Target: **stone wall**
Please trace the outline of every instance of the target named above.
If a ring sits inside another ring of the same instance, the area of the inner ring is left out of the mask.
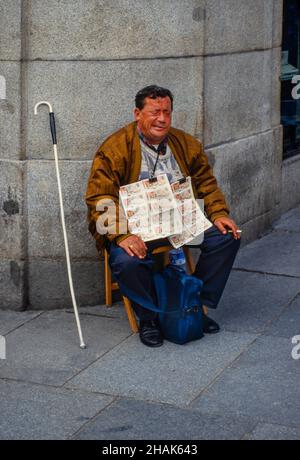
[[[78,303],[84,305],[104,302],[104,286],[102,266],[87,228],[84,195],[91,161],[97,147],[108,134],[131,120],[135,92],[143,86],[154,83],[171,88],[175,96],[174,126],[184,129],[203,141],[217,177],[232,209],[232,215],[244,229],[244,242],[256,238],[281,211],[282,155],[280,117],[280,59],[282,0],[144,0],[50,0],[24,0],[0,0],[0,74],[5,77],[7,85],[7,100],[0,100],[0,308],[19,309],[23,308],[44,309],[70,306],[63,241],[59,213],[59,206],[47,108],[40,108],[37,117],[33,112],[34,105],[42,99],[52,102],[56,117],[60,163],[73,272]]]
[[[22,111],[21,82],[21,1],[14,0],[10,2],[0,1],[0,75],[4,78],[6,85],[6,99],[0,99],[0,308],[22,309],[24,305],[25,293],[25,284],[24,267],[26,256],[26,222],[24,208],[24,197],[26,192],[24,180],[24,169],[23,154],[21,146],[21,115]]]

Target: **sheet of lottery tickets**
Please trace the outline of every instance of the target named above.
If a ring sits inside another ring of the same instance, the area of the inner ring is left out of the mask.
[[[171,184],[169,182],[166,174],[162,174],[157,176],[154,181],[146,179],[120,187],[119,195],[128,223],[128,228],[131,233],[139,235],[144,242],[168,237],[173,247],[177,248],[191,241],[212,225],[208,220],[203,213],[194,197],[190,177],[185,178],[183,181],[177,181]]]

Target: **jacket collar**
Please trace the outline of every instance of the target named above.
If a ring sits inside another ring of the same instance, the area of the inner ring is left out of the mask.
[[[132,123],[133,132],[132,155],[132,159],[130,171],[128,171],[128,183],[137,182],[140,173],[141,165],[142,158],[141,151],[140,139],[137,127],[137,123],[136,121]],[[181,171],[184,176],[190,175],[187,164],[184,157],[184,151],[183,147],[174,134],[171,127],[168,134],[168,144],[175,158]]]

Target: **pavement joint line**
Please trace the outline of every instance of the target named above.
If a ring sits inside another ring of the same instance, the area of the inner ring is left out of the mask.
[[[295,230],[276,228],[275,227],[271,233],[284,233],[299,234],[300,232],[300,228],[299,231]]]
[[[268,420],[261,420],[257,423],[262,423],[275,425],[275,426],[288,428],[292,429],[296,429],[295,428],[299,430],[299,424],[295,425],[289,425],[280,423],[273,421],[275,422]]]
[[[88,316],[101,318],[118,319],[123,319],[123,317],[119,317],[106,315],[102,314],[98,314],[79,312],[79,315],[82,316]],[[74,315],[74,313],[70,311],[65,311],[65,313]]]
[[[251,429],[252,430],[245,433],[241,436],[240,440],[247,440],[247,436],[251,435],[257,427],[261,422],[262,421],[257,420],[255,424],[254,423],[254,427]]]
[[[41,383],[28,380],[24,380],[10,377],[0,377],[0,381],[4,381],[13,382],[24,383],[37,386],[45,387],[49,387],[55,389],[59,389],[63,387],[60,385],[56,385],[44,383]],[[0,370],[1,372],[1,368],[0,366]]]
[[[153,399],[149,399],[145,398],[132,396],[128,395],[113,394],[104,394],[106,395],[112,397],[118,397],[120,401],[122,399],[130,400],[138,402],[144,402],[148,404],[164,406],[167,406],[174,409],[180,409],[190,411],[190,409],[186,406],[188,405],[177,405],[174,403],[169,402],[165,401],[161,401]],[[105,393],[98,393],[94,391],[89,391],[89,393],[98,394],[103,394]]]
[[[26,324],[38,318],[44,314],[46,313],[46,311],[42,311],[35,316],[27,320],[26,320],[21,324],[12,329],[5,334],[4,335],[5,337],[14,332],[25,325]]]
[[[113,394],[109,393],[105,393],[94,390],[84,390],[81,388],[66,387],[66,389],[70,390],[70,391],[74,390],[83,393],[105,396],[113,398],[123,399],[135,401],[140,402],[144,402],[150,404],[156,405],[167,406],[176,409],[191,410],[185,405],[177,405],[173,403],[165,401],[160,401],[153,399],[149,399],[140,397],[136,397],[128,395]],[[64,389],[64,387],[57,387],[59,390],[60,388]]]
[[[272,336],[272,335],[265,333],[267,332],[267,328],[271,326],[273,323],[274,322],[280,318],[280,317],[289,307],[296,299],[296,298],[300,296],[300,290],[285,304],[284,305],[277,314],[276,314],[266,322],[262,331],[263,334],[264,332],[266,336]]]
[[[222,369],[213,378],[193,399],[188,403],[186,407],[192,409],[192,405],[199,396],[207,392],[210,388],[219,378],[226,370],[230,369],[235,362],[260,338],[263,334],[264,333],[260,333],[255,336],[251,342],[243,348],[239,354]]]
[[[291,425],[284,424],[273,421],[273,419],[266,419],[262,417],[258,416],[256,419],[257,423],[256,423],[254,428],[249,432],[244,434],[242,439],[244,439],[244,436],[248,435],[253,433],[253,432],[259,424],[266,424],[273,425],[278,427],[282,427],[290,429],[295,429],[299,430],[299,424]],[[248,417],[251,421],[251,419],[252,418],[247,415],[242,414],[242,415]]]
[[[64,387],[60,385],[56,385],[44,383],[35,382],[31,381],[23,380],[18,379],[9,377],[0,377],[0,381],[6,382],[11,383],[9,382],[15,383],[26,384],[43,388],[43,387],[47,388],[51,388],[55,390],[63,390],[70,393],[75,392],[79,393],[83,395],[88,394],[90,394],[98,396],[103,396],[113,398],[115,398],[119,395],[114,395],[102,392],[99,392],[87,390],[80,388]]]
[[[82,431],[85,427],[93,422],[101,413],[103,411],[107,409],[121,398],[118,396],[117,396],[113,398],[113,400],[104,407],[94,414],[94,416],[89,420],[88,420],[84,423],[74,432],[66,438],[70,440],[75,438],[74,437]]]
[[[117,347],[127,340],[127,339],[133,335],[133,333],[131,333],[111,348],[105,352],[100,356],[96,358],[96,359],[92,361],[86,366],[80,370],[71,377],[67,379],[61,387],[62,388],[69,383],[69,381],[76,377],[82,372],[83,372],[96,362],[101,359],[106,355],[112,351]],[[88,343],[87,346],[88,348]]]
[[[291,339],[291,337],[287,337],[282,335],[279,334],[281,333],[278,333],[275,335],[271,333],[265,333],[264,336],[266,337],[270,337],[276,339],[276,338],[281,339],[285,339],[290,341]]]
[[[269,272],[256,270],[252,269],[248,269],[239,267],[236,267],[231,270],[233,271],[237,271],[255,273],[262,274],[264,275],[277,276],[289,278],[293,278],[297,279],[300,278],[300,273],[297,277],[297,275],[292,275],[276,273]]]
[[[161,401],[153,399],[149,399],[145,398],[132,396],[128,395],[113,394],[109,394],[90,390],[85,390],[86,393],[109,396],[114,398],[130,400],[138,402],[144,402],[148,404],[164,406],[167,406],[174,409],[180,409],[188,411],[192,409],[188,408],[186,404],[184,405],[180,404],[180,405],[166,401]]]
[[[251,330],[243,329],[244,330],[238,329],[234,329],[234,325],[233,328],[230,328],[230,326],[222,326],[222,332],[226,332],[238,334],[246,334],[244,333],[251,335],[257,335],[261,333],[262,331],[260,330],[256,332],[250,329]]]

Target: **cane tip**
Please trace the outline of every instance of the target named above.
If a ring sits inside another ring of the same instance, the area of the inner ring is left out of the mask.
[[[86,349],[87,348],[85,344],[80,344],[80,348],[82,349]]]

